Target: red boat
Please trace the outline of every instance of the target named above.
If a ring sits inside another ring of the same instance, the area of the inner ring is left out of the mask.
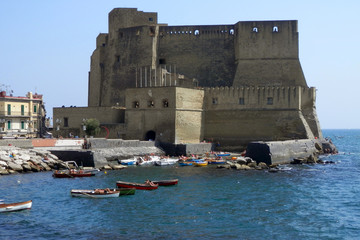
[[[53,176],[53,177],[58,178],[67,178],[84,177],[88,177],[95,176],[95,173],[91,172],[85,172],[82,170],[76,170],[70,169],[72,170],[58,170],[54,171]]]
[[[135,183],[129,182],[117,181],[116,184],[117,187],[120,188],[133,188],[141,190],[153,190],[157,189],[159,185],[151,182],[150,181],[142,184],[143,183]]]
[[[161,180],[151,181],[154,183],[159,185],[160,186],[170,186],[178,184],[178,179],[172,179],[170,180]]]

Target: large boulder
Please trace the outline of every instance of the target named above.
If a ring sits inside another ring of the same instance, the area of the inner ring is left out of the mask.
[[[261,162],[258,164],[258,168],[261,169],[268,169],[269,168],[267,164],[263,162]]]
[[[0,155],[0,160],[1,160],[8,162],[13,160],[8,156],[10,155]]]
[[[0,175],[9,175],[9,174],[8,170],[0,168]]]
[[[31,165],[27,163],[23,163],[21,166],[23,167],[24,171],[26,171],[27,172],[32,170],[31,166],[29,166]]]
[[[13,162],[8,162],[8,167],[13,170],[16,171],[21,171],[19,172],[23,171],[23,167],[20,165]]]
[[[20,154],[22,155],[18,155],[18,158],[22,160],[26,161],[30,160],[30,155],[26,154]]]
[[[46,171],[51,171],[51,169],[46,163],[42,162],[40,162],[39,165],[43,167]]]
[[[7,167],[8,166],[7,162],[3,161],[0,160],[0,167],[3,166],[3,167]]]

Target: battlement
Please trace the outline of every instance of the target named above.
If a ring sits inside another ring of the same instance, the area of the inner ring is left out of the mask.
[[[204,105],[210,110],[251,109],[258,109],[281,110],[289,109],[294,110],[301,110],[303,106],[313,105],[315,101],[315,88],[308,88],[299,86],[285,87],[259,87],[254,86],[250,87],[227,87],[205,88],[205,99]]]

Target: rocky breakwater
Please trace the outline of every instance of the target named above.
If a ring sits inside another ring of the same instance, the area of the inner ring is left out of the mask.
[[[67,168],[63,161],[58,159],[56,156],[45,150],[28,149],[24,149],[12,146],[2,146],[0,149],[0,175],[6,175],[15,173],[30,172],[50,171],[53,169]]]
[[[252,159],[248,157],[238,157],[235,159],[229,160],[224,164],[217,166],[217,168],[237,169],[238,170],[261,170],[268,169],[271,167],[276,167],[274,166],[268,166],[266,163],[262,162],[257,163],[257,162]]]

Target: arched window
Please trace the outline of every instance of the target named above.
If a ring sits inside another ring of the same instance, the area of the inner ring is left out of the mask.
[[[199,30],[195,30],[194,33],[194,35],[199,35],[200,34]]]
[[[278,27],[276,26],[273,27],[273,32],[278,32]]]
[[[229,33],[230,35],[234,35],[234,29],[230,29]]]
[[[257,27],[253,27],[252,31],[257,33],[258,32],[258,28]]]

